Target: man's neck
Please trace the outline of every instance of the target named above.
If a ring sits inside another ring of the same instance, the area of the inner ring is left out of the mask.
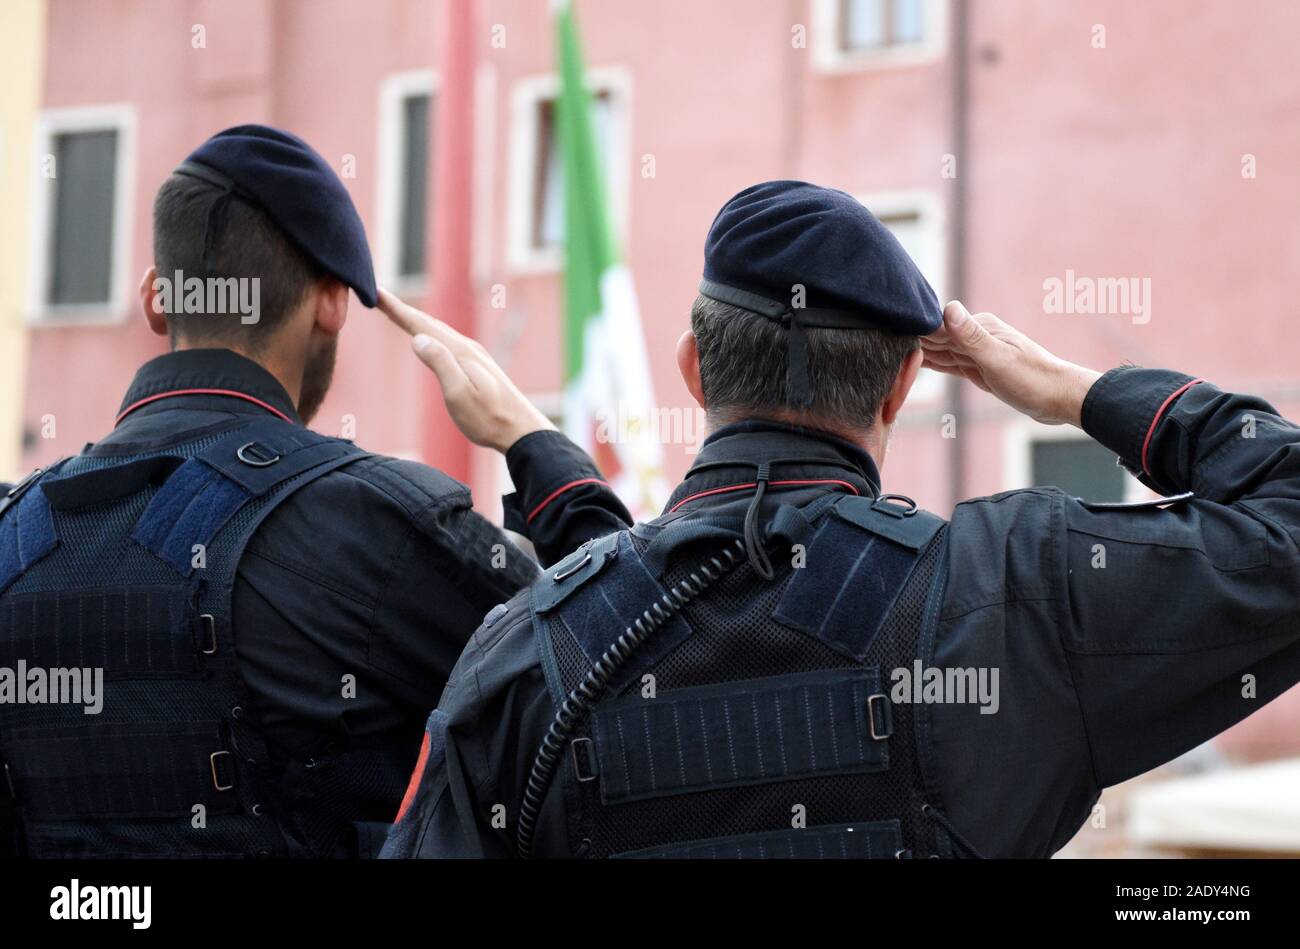
[[[207,345],[178,342],[172,349],[176,352],[199,349],[224,349],[234,353],[255,363],[271,374],[285,390],[296,407],[300,402],[303,373],[301,366],[288,366],[285,360],[276,358],[274,353],[269,351],[255,353],[240,347],[226,343],[215,343]]]
[[[824,432],[841,440],[848,442],[868,454],[878,469],[883,462],[883,451],[885,447],[881,434],[884,427],[878,424],[867,430],[855,429],[793,412],[775,412],[762,415],[750,415],[730,417],[718,417],[710,413],[708,420],[708,434],[726,425],[744,421],[771,422]]]

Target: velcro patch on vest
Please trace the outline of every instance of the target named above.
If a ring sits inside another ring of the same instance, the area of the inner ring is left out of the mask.
[[[598,582],[585,583],[568,594],[558,608],[560,617],[590,663],[595,664],[606,649],[641,618],[644,611],[666,596],[666,591],[637,555],[628,534],[623,532],[618,535],[617,555],[609,558]],[[692,630],[679,614],[675,616],[655,631],[641,647],[635,667],[643,669],[687,638]],[[617,693],[625,679],[616,676],[609,685],[610,690]],[[636,669],[623,669],[624,677]]]
[[[253,496],[248,490],[197,458],[190,458],[174,473],[152,499],[136,526],[133,538],[185,576],[191,574],[195,545],[208,545],[228,519]]]
[[[196,630],[187,587],[177,584],[75,590],[11,596],[0,609],[0,640],[8,644],[13,655],[22,657],[29,668],[101,668],[106,679],[162,677],[196,673],[200,670],[199,653],[203,645],[196,640]]]
[[[831,670],[742,681],[663,692],[651,700],[637,695],[599,704],[593,712],[593,734],[602,802],[612,804],[699,791],[828,775],[883,771],[889,767],[887,725],[872,714],[883,709],[886,720],[888,702],[880,693],[878,668]]]
[[[944,522],[921,511],[914,517],[903,518],[873,510],[869,499],[849,499],[861,503],[836,505],[834,514],[825,518],[815,533],[805,556],[772,615],[777,622],[816,638],[845,655],[861,662],[926,545]]]
[[[57,546],[58,540],[49,503],[40,484],[29,489],[18,503],[0,521],[0,593],[8,587]]]
[[[94,723],[82,726],[14,729],[6,736],[6,756],[15,788],[28,819],[53,820],[74,818],[175,817],[190,820],[193,806],[202,804],[210,814],[232,812],[238,804],[234,789],[235,767],[233,754],[225,748],[218,722],[198,722]]]
[[[614,855],[616,859],[894,859],[902,850],[901,826],[897,819],[853,824],[826,825],[676,843]]]
[[[178,467],[155,494],[136,525],[132,537],[185,576],[191,575],[195,545],[207,546],[231,517],[252,498],[262,497],[287,482],[313,470],[319,473],[361,457],[365,453],[347,441],[329,438],[279,420],[264,419],[236,429]]]

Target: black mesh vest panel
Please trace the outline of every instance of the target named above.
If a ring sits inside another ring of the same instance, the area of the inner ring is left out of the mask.
[[[69,677],[73,670],[102,670],[102,710],[86,715],[84,704],[0,701],[0,756],[18,817],[20,851],[35,857],[138,857],[329,856],[335,848],[348,782],[373,779],[374,754],[359,753],[353,767],[343,754],[336,760],[272,767],[236,664],[230,606],[235,570],[251,534],[281,500],[310,480],[365,456],[352,445],[271,419],[257,419],[160,452],[131,456],[78,456],[43,477],[0,517],[0,669],[27,669],[25,697],[30,697],[32,669]],[[380,764],[400,786],[404,764]]]
[[[887,702],[892,669],[910,669],[923,652],[921,638],[935,607],[946,527],[934,517],[930,535],[912,551],[839,518],[820,503],[802,540],[811,560],[800,569],[774,556],[778,574],[768,582],[744,562],[681,612],[687,628],[668,652],[639,655],[630,674],[577,725],[560,771],[573,854],[582,856],[753,857],[892,857],[950,854],[952,845],[927,815],[917,722],[923,707]],[[545,632],[554,692],[569,692],[591,668],[583,625],[595,615],[562,608],[539,615],[537,629]],[[718,542],[694,539],[672,550],[660,582],[666,591],[682,581]],[[611,562],[617,565],[589,582],[618,587],[618,562],[631,553],[643,558],[655,531],[636,530]],[[870,579],[897,578],[897,586],[870,592]],[[854,499],[852,511],[864,511],[871,499]],[[643,697],[652,682],[654,698]]]

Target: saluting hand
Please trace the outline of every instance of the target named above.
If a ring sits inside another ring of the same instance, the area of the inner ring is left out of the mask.
[[[1080,417],[1083,400],[1101,374],[1059,358],[991,313],[970,314],[961,302],[953,301],[944,310],[942,327],[929,336],[921,339],[925,367],[965,378],[1013,408],[1043,423],[1081,425]]]
[[[555,429],[551,421],[525,397],[480,343],[459,333],[443,322],[403,302],[382,287],[379,292],[379,308],[391,320],[413,337],[413,349],[419,357],[437,376],[449,414],[456,425],[471,442],[503,453],[522,437],[535,431]]]

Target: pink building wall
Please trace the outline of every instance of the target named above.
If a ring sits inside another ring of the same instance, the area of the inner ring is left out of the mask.
[[[1103,368],[1128,361],[1176,367],[1271,398],[1285,413],[1300,414],[1298,311],[1286,280],[1300,256],[1300,197],[1293,178],[1300,161],[1300,7],[1288,0],[1262,0],[1248,5],[1157,0],[1047,4],[1031,0],[972,0],[971,13],[970,149],[956,171],[969,189],[965,298],[973,309],[993,309],[1065,356]],[[829,73],[816,67],[812,39],[800,49],[792,28],[813,25],[811,0],[664,0],[654,3],[577,0],[590,68],[618,67],[630,75],[629,203],[624,248],[637,282],[658,399],[666,407],[691,405],[670,356],[696,290],[704,234],[717,207],[736,190],[766,177],[804,177],[857,193],[927,191],[950,226],[954,180],[942,173],[952,149],[952,17],[943,55],[917,64]],[[437,67],[437,3],[419,0],[51,0],[46,108],[130,102],[138,111],[131,272],[135,280],[151,260],[149,216],[154,188],[197,142],[226,126],[254,120],[303,134],[337,167],[353,155],[357,176],[345,180],[375,239],[379,184],[379,88],[386,76]],[[551,71],[553,39],[543,0],[483,0],[478,54],[483,72],[475,227],[480,250],[478,332],[527,391],[545,396],[560,390],[559,275],[514,273],[506,252],[513,92],[519,82]],[[26,409],[30,429],[54,414],[58,437],[35,441],[29,464],[72,452],[106,431],[137,363],[164,351],[164,342],[149,334],[131,298],[124,321],[98,327],[34,327]],[[373,451],[415,453],[429,381],[387,321],[354,302],[335,382],[316,427],[334,432],[352,415],[358,440]],[[940,437],[942,397],[906,412],[889,457],[885,484],[943,513],[949,509],[948,441]],[[1045,313],[1043,281],[1069,271],[1086,276],[1151,278],[1151,320]],[[1006,445],[1015,420],[992,400],[973,392],[959,424],[970,494],[1016,487]],[[483,510],[492,513],[501,484],[499,463],[477,451],[471,479]],[[669,476],[681,475],[692,455],[683,445],[667,445]],[[486,303],[496,283],[507,288],[505,311]],[[193,25],[206,28],[206,49],[191,48]],[[488,30],[504,25],[504,47],[493,47]],[[1245,155],[1257,162],[1257,178],[1242,177]],[[655,177],[640,175],[645,156],[654,156]]]
[[[1288,175],[1300,156],[1300,84],[1293,75],[1300,10],[1285,0],[1250,5],[1198,4],[1194,15],[1180,2],[1056,4],[974,1],[972,7],[971,151],[957,171],[969,188],[965,297],[973,307],[997,310],[1063,353],[1104,368],[1123,360],[1176,366],[1297,406],[1295,311],[1281,280],[1300,249],[1297,195]],[[792,46],[792,25],[813,25],[809,1],[578,2],[591,67],[617,66],[631,75],[630,195],[624,246],[637,281],[658,399],[667,406],[690,405],[670,356],[694,295],[704,232],[720,202],[747,183],[778,176],[805,177],[861,194],[916,189],[933,194],[947,223],[954,180],[941,173],[951,151],[951,55],[916,65],[829,73],[815,67],[813,48]],[[354,155],[356,175],[345,182],[376,237],[379,86],[387,75],[437,66],[437,4],[422,0],[187,0],[52,0],[45,107],[131,102],[138,111],[131,273],[134,282],[150,260],[149,211],[155,187],[194,144],[231,123],[260,120],[300,132],[337,166]],[[479,333],[490,345],[514,339],[501,355],[526,390],[545,395],[559,390],[558,275],[513,273],[505,256],[512,90],[520,80],[551,71],[553,43],[547,5],[539,0],[483,0],[479,60],[491,78],[478,105],[485,128],[477,228],[490,260],[480,271]],[[164,350],[139,319],[132,298],[122,324],[34,329],[27,415],[34,430],[47,412],[58,418],[57,439],[38,440],[28,460],[45,461],[101,434],[137,362]],[[331,431],[352,415],[359,442],[379,451],[415,453],[427,382],[385,320],[354,302],[334,388],[317,425]],[[938,438],[942,400],[916,406],[897,435],[887,481],[942,512],[949,504],[945,441]],[[1043,313],[1043,279],[1079,275],[1151,277],[1152,321]],[[976,393],[959,423],[973,493],[1009,488],[1000,433],[1007,415]],[[479,453],[472,478],[490,511],[500,470]],[[670,444],[667,462],[673,477],[689,465],[690,451]],[[505,285],[509,303],[503,312],[486,305],[493,284]],[[1241,158],[1256,155],[1258,178],[1242,178]],[[487,29],[505,26],[505,48],[492,48]],[[190,47],[195,23],[206,28],[206,49]],[[1106,27],[1106,48],[1092,47],[1095,23]],[[654,156],[655,178],[640,176],[643,156]]]

